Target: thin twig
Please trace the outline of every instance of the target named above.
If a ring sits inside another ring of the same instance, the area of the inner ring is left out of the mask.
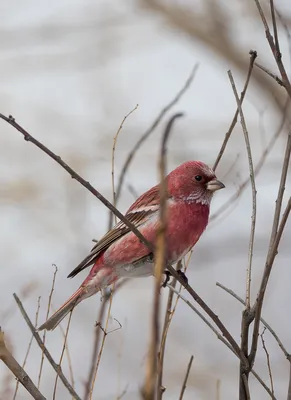
[[[107,331],[108,327],[109,319],[111,311],[113,295],[115,285],[113,283],[111,292],[109,298],[107,298],[106,302],[110,301],[109,302],[109,305],[107,313],[107,316],[105,324],[105,329],[101,329],[101,325],[99,329],[103,331],[103,336],[99,352],[97,359],[96,365],[94,370],[94,374],[92,384],[90,390],[90,394],[89,399],[92,400],[93,393],[96,380],[99,367],[105,343],[106,338],[108,333]],[[102,323],[101,320],[100,323]]]
[[[270,245],[272,245],[275,239],[276,234],[277,234],[280,217],[282,205],[282,202],[285,189],[285,185],[288,171],[288,167],[290,162],[291,146],[291,135],[290,132],[287,138],[287,143],[285,151],[284,160],[282,170],[278,194],[276,202],[276,206],[274,216],[272,228],[271,238],[270,241]]]
[[[119,199],[124,179],[127,171],[131,163],[134,156],[140,147],[149,137],[153,132],[170,109],[174,107],[189,88],[193,81],[199,66],[199,64],[195,64],[189,76],[183,86],[171,101],[161,111],[153,122],[151,126],[147,129],[134,146],[128,156],[123,166],[117,188],[116,195],[116,201]]]
[[[59,368],[60,370],[61,368],[61,366],[67,343],[68,334],[71,321],[72,316],[72,312],[71,310],[69,317],[65,334],[64,341],[61,353],[60,359],[58,364]],[[59,377],[58,372],[56,375],[54,387],[53,394],[53,400],[57,399],[56,398],[56,393],[58,378]]]
[[[100,308],[95,328],[95,331],[93,347],[91,361],[89,371],[88,378],[85,384],[85,387],[84,400],[90,399],[89,398],[95,374],[96,367],[98,360],[99,345],[101,334],[102,329],[101,329],[103,322],[104,317],[107,303],[111,296],[111,292],[109,295],[106,291],[105,294],[102,298],[102,302]],[[127,280],[122,281],[117,283],[114,288],[114,293],[123,286]]]
[[[47,308],[46,319],[47,321],[50,311],[51,305],[54,288],[56,279],[56,275],[58,271],[58,269],[56,265],[53,266],[55,266],[55,270],[53,276],[52,284],[50,293],[49,295]],[[40,386],[40,384],[43,366],[44,360],[44,353],[42,352],[40,367],[39,371],[38,382],[38,389]],[[45,344],[46,336],[46,331],[45,329],[43,335],[42,340],[43,344]]]
[[[162,383],[163,381],[163,366],[165,350],[166,340],[168,330],[171,319],[172,311],[172,305],[173,301],[174,293],[173,291],[169,291],[166,310],[161,339],[160,350],[159,348],[158,359],[159,364],[158,369],[158,389],[157,400],[161,400],[164,392],[165,392],[165,388]],[[178,270],[182,268],[182,263],[180,260],[177,264],[176,269]],[[177,281],[175,278],[171,283],[171,285],[175,288]]]
[[[72,362],[70,354],[68,342],[66,342],[66,346],[65,347],[68,363],[70,375],[71,383],[72,387],[74,388],[75,383],[74,379],[74,375],[73,371]],[[65,342],[66,333],[63,328],[61,324],[58,325],[64,339]]]
[[[215,171],[223,155],[229,139],[235,126],[236,126],[237,120],[239,113],[239,108],[237,107],[236,111],[230,126],[229,129],[225,135],[225,137],[222,145],[215,162],[213,166],[213,170]],[[250,58],[249,67],[246,80],[244,86],[244,87],[239,100],[239,103],[241,106],[245,97],[246,93],[249,83],[253,69],[254,63],[257,56],[257,52],[251,50],[249,54],[250,54]]]
[[[264,337],[263,339],[264,332],[265,334],[266,327],[264,327],[264,329],[260,336],[261,337],[262,345],[266,355],[268,369],[270,380],[272,394],[274,395],[274,389],[272,373],[270,361],[270,357],[266,347]]]
[[[28,345],[27,351],[22,365],[22,368],[25,369],[26,364],[30,351],[33,339],[33,335],[32,335]],[[37,308],[35,318],[35,322],[34,327],[36,328],[38,324],[38,319],[40,307],[40,302],[41,298],[39,295],[37,303]],[[13,397],[13,400],[15,400],[17,395],[19,384],[19,380],[17,380],[15,390]]]
[[[282,81],[278,76],[273,73],[268,69],[262,65],[256,62],[255,61],[254,65],[263,71],[268,75],[274,79],[280,86],[284,86],[284,85]]]
[[[59,376],[64,385],[72,396],[77,400],[81,400],[81,399],[67,380],[58,364],[54,361],[51,355],[45,346],[40,336],[34,327],[20,300],[16,294],[14,292],[13,296],[25,321],[33,335],[37,343],[43,352],[45,356],[55,371]]]
[[[183,113],[178,113],[173,115],[167,124],[163,135],[161,147],[159,163],[160,181],[160,215],[159,226],[157,234],[154,273],[155,277],[153,311],[152,328],[150,344],[147,365],[145,382],[143,390],[143,398],[146,400],[151,400],[155,398],[155,394],[158,368],[157,365],[157,358],[160,336],[159,328],[160,308],[160,290],[162,282],[162,276],[166,266],[166,241],[167,219],[167,200],[168,194],[167,190],[166,169],[166,145],[174,123],[176,119],[182,117]]]
[[[41,393],[21,366],[15,359],[9,351],[6,346],[4,338],[4,334],[0,327],[0,358],[2,361],[9,369],[20,383],[21,383],[34,399],[39,400],[47,400]]]
[[[194,357],[195,356],[191,355],[188,365],[185,377],[183,383],[181,391],[179,398],[179,400],[182,400],[185,392],[188,379]]]
[[[240,116],[242,128],[244,135],[247,152],[248,158],[250,176],[252,191],[252,207],[251,226],[251,230],[249,243],[248,262],[247,270],[246,287],[246,308],[250,310],[250,301],[251,279],[251,272],[253,255],[254,241],[255,237],[256,215],[257,211],[256,198],[256,192],[255,177],[253,163],[251,148],[248,131],[246,125],[245,120],[240,101],[238,95],[233,77],[231,71],[228,71],[228,74],[231,84],[236,100]]]
[[[111,173],[112,177],[112,188],[113,200],[113,204],[116,208],[116,203],[115,182],[115,150],[117,141],[119,134],[123,127],[123,125],[128,117],[138,108],[138,104],[136,104],[136,106],[130,111],[126,114],[121,123],[113,139],[112,154],[112,160],[111,158],[112,164],[112,169]],[[109,231],[112,227],[113,223],[113,218],[114,214],[110,211],[109,224]],[[115,224],[117,221],[117,219],[115,215]]]

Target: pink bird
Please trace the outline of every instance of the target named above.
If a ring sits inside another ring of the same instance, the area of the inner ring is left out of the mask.
[[[179,166],[167,176],[168,197],[167,202],[167,229],[166,233],[167,253],[167,264],[173,264],[182,259],[197,242],[208,224],[209,208],[214,191],[224,188],[224,184],[217,179],[213,170],[205,164],[199,161],[188,161]],[[93,264],[91,271],[79,288],[39,329],[53,330],[70,311],[83,300],[91,296],[107,286],[115,282],[120,278],[144,277],[153,275],[154,267],[154,260],[150,251],[121,220],[95,245],[90,253],[67,277],[73,277],[86,268]],[[159,223],[159,209],[160,205],[159,184],[147,191],[136,200],[126,213],[126,217],[135,225],[148,241],[154,244]]]

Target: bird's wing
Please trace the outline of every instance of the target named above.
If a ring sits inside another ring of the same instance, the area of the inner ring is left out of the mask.
[[[147,221],[149,217],[158,211],[160,202],[159,190],[159,186],[157,185],[146,192],[137,199],[128,210],[126,214],[127,219],[137,227],[137,228]],[[77,275],[81,271],[91,265],[94,264],[102,252],[106,250],[110,245],[131,231],[121,220],[109,231],[107,232],[93,248],[90,253],[68,276],[69,278]]]

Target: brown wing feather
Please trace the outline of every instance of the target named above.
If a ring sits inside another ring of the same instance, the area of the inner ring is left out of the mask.
[[[114,228],[106,233],[100,240],[92,249],[89,255],[83,259],[83,261],[67,276],[70,278],[75,276],[84,269],[95,263],[99,256],[101,252],[105,251],[111,244],[126,234],[131,230],[121,221],[116,224]],[[158,206],[160,201],[159,198],[159,187],[155,186],[139,197],[132,205],[127,212],[126,216],[130,222],[132,222],[138,228],[146,219],[150,215],[157,210],[153,208],[146,210],[134,211],[140,209],[143,207],[151,207]]]

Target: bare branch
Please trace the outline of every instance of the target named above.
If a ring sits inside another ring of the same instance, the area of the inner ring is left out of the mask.
[[[167,124],[163,135],[161,147],[159,163],[160,179],[160,218],[156,244],[155,259],[155,286],[154,291],[153,314],[151,338],[147,365],[145,382],[143,390],[143,398],[146,400],[152,400],[155,396],[157,373],[157,355],[160,337],[159,330],[160,306],[160,290],[162,282],[162,278],[166,265],[166,240],[167,218],[167,181],[165,177],[166,175],[166,145],[174,123],[176,119],[182,117],[182,112],[177,114],[173,115]],[[158,392],[161,390],[158,387]]]
[[[33,335],[37,343],[43,352],[45,356],[55,371],[59,376],[64,385],[72,396],[77,400],[81,400],[81,399],[70,384],[64,375],[60,367],[53,359],[51,355],[45,346],[38,333],[35,329],[21,302],[17,295],[14,292],[13,296],[25,321]]]
[[[25,369],[25,367],[30,351],[33,339],[33,335],[32,335],[28,345],[27,351],[22,365],[22,368]],[[35,317],[35,322],[34,327],[36,328],[38,324],[38,318],[40,307],[40,301],[41,297],[38,297],[36,314]],[[13,400],[15,400],[17,395],[19,384],[19,380],[17,380],[17,381],[14,394],[13,396]]]
[[[284,86],[284,85],[281,79],[276,75],[267,69],[267,68],[260,64],[256,62],[255,61],[254,65],[263,71],[268,75],[274,79],[280,86]]]
[[[105,314],[106,306],[110,298],[113,293],[109,293],[105,292],[105,295],[103,295],[101,306],[99,312],[97,321],[95,327],[94,343],[93,345],[91,362],[90,365],[88,378],[85,385],[85,389],[84,400],[88,400],[93,392],[95,379],[97,372],[98,356],[100,339],[101,335],[103,321]],[[114,288],[114,293],[124,285],[127,280],[122,281],[117,283]]]
[[[194,357],[195,356],[191,355],[188,365],[185,377],[183,383],[181,391],[179,398],[179,400],[182,400],[185,392],[188,379]]]
[[[47,321],[50,311],[51,305],[54,288],[58,269],[56,265],[53,266],[55,266],[55,270],[53,276],[52,284],[50,293],[49,295],[47,308],[46,319]],[[40,384],[43,366],[44,360],[44,353],[42,352],[40,367],[39,371],[38,382],[38,389],[40,386]],[[46,335],[46,332],[48,331],[44,330],[42,341],[45,346]]]
[[[9,351],[6,346],[4,338],[4,334],[0,327],[0,358],[3,362],[9,369],[20,383],[21,383],[34,399],[39,400],[47,400],[41,393],[21,366],[15,359]]]
[[[248,264],[247,270],[246,289],[246,308],[250,310],[250,300],[251,278],[251,273],[253,253],[255,235],[256,217],[257,208],[256,201],[256,192],[255,177],[253,163],[250,141],[249,140],[249,136],[246,125],[244,116],[239,98],[237,92],[233,77],[230,70],[228,73],[232,87],[236,100],[241,120],[241,123],[244,135],[247,152],[252,190],[252,206],[251,229],[249,245]]]
[[[270,361],[270,357],[266,347],[264,338],[263,338],[266,328],[266,326],[260,336],[261,337],[262,345],[266,355],[267,361],[268,370],[270,379],[271,389],[273,396],[274,394],[274,389],[272,373]]]
[[[225,137],[215,162],[213,166],[213,170],[215,171],[223,155],[229,139],[235,126],[236,126],[237,120],[239,113],[239,108],[237,107],[236,111],[230,126],[229,129],[225,135]],[[248,71],[246,80],[244,86],[244,87],[239,100],[239,103],[241,106],[245,97],[246,93],[252,73],[255,60],[257,56],[257,52],[255,51],[250,51],[250,59]]]
[[[136,105],[131,111],[126,114],[121,123],[113,139],[112,154],[112,160],[111,158],[112,164],[112,169],[111,173],[112,177],[112,184],[113,200],[113,204],[116,208],[116,203],[115,182],[115,150],[119,134],[123,127],[123,125],[128,117],[138,108],[138,104],[136,104]],[[109,219],[109,231],[112,227],[113,223],[113,217],[114,215],[111,211]],[[116,217],[115,215],[115,223],[117,222]]]
[[[164,392],[165,392],[165,388],[163,385],[163,366],[165,350],[167,334],[169,328],[170,320],[171,322],[172,309],[173,297],[174,293],[173,291],[169,291],[165,316],[162,334],[161,337],[161,343],[159,352],[158,357],[159,364],[158,369],[158,394],[157,396],[158,400],[161,400]],[[177,270],[182,268],[182,263],[180,260],[177,264],[176,268]],[[175,287],[177,282],[178,281],[174,278],[171,284],[175,289]]]
[[[72,314],[73,309],[70,313],[69,317],[65,334],[64,341],[61,353],[60,359],[58,364],[60,369],[61,367],[61,366],[67,343],[68,334],[70,326],[72,315]],[[53,400],[57,399],[56,398],[56,393],[58,378],[59,377],[58,372],[56,375],[54,387],[53,394]]]

